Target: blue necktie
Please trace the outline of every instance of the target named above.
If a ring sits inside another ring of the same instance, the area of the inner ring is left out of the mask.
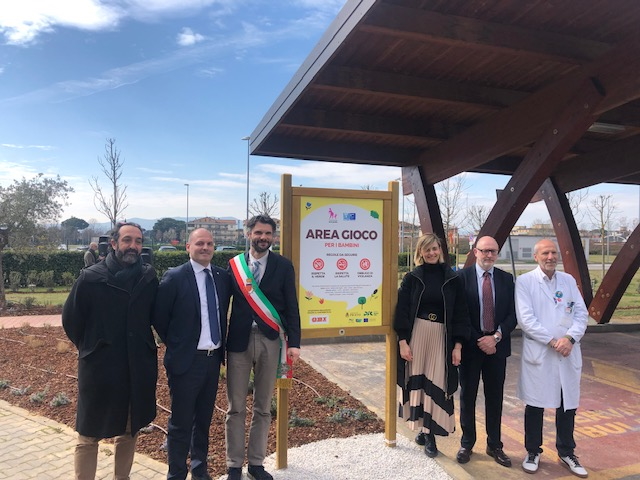
[[[217,344],[220,340],[219,328],[218,324],[217,305],[215,292],[215,288],[211,272],[208,268],[204,270],[206,277],[206,291],[208,307],[210,332],[213,344]]]

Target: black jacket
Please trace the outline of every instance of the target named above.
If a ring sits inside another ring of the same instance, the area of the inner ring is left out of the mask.
[[[444,282],[441,290],[444,303],[445,344],[446,346],[445,359],[447,367],[447,394],[452,395],[458,389],[458,372],[452,363],[452,353],[455,342],[463,343],[469,338],[470,330],[469,316],[462,282],[456,273],[445,264],[440,264],[444,271]],[[398,299],[393,326],[399,341],[405,339],[409,344],[420,301],[421,295],[428,286],[423,281],[423,266],[418,266],[412,271],[406,274],[398,291]],[[404,386],[405,360],[398,356],[398,385]]]
[[[301,336],[300,317],[296,291],[296,287],[294,267],[290,260],[276,253],[269,252],[266,268],[260,282],[260,289],[278,312],[288,339],[288,347],[300,347]],[[278,337],[277,333],[265,325],[247,302],[237,281],[233,278],[233,300],[227,340],[227,350],[233,352],[242,352],[247,349],[251,331],[252,323],[255,320],[267,338],[274,340]]]
[[[152,266],[146,264],[142,265],[137,277],[126,282],[133,288],[126,287],[109,267],[118,264],[111,252],[106,260],[82,270],[72,289],[63,309],[62,321],[66,334],[78,349],[78,400],[76,422],[76,430],[82,435],[100,438],[108,438],[124,433],[130,407],[132,434],[154,420],[156,413],[157,349],[151,328],[153,307],[158,284],[156,273]]]

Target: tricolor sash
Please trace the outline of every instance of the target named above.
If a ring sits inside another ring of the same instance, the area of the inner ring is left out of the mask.
[[[236,281],[245,299],[254,311],[267,326],[279,333],[280,347],[280,359],[277,374],[277,378],[292,378],[292,364],[287,355],[287,341],[284,329],[279,313],[260,289],[258,284],[254,280],[253,275],[248,265],[244,254],[239,254],[230,260],[230,266]]]

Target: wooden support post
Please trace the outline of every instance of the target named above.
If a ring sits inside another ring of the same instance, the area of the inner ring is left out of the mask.
[[[403,185],[407,183],[405,179],[408,179],[410,190],[413,194],[421,228],[421,233],[433,232],[444,242],[443,249],[447,250],[446,242],[447,236],[443,225],[436,193],[433,185],[426,183],[426,181],[420,167],[403,167]]]
[[[587,260],[574,217],[566,195],[558,189],[555,183],[550,179],[546,179],[537,193],[543,198],[548,209],[561,253],[564,271],[570,274],[576,279],[578,286],[587,305],[592,301],[593,296]]]
[[[397,406],[396,393],[397,389],[396,384],[397,372],[397,354],[398,346],[395,333],[386,334],[386,378],[385,382],[386,386],[385,393],[386,393],[385,404],[385,442],[388,447],[396,447],[397,421]]]
[[[289,402],[289,391],[292,385],[292,379],[287,378],[285,379],[278,379],[276,383],[277,391],[277,409],[276,432],[276,469],[282,469],[287,468],[288,438]]]

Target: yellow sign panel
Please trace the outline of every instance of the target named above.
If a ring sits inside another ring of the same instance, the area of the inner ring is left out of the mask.
[[[382,325],[383,239],[383,200],[375,199],[335,198],[300,196],[300,237],[299,298],[302,329],[336,328]]]

